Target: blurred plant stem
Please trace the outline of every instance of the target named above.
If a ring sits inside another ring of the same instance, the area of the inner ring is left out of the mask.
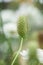
[[[5,61],[6,65],[11,65],[12,57],[13,52],[11,48],[9,48],[6,54],[6,56]]]
[[[1,16],[1,10],[0,13],[0,20],[1,18],[0,24],[1,22],[0,26],[2,31],[1,30],[1,35],[2,33],[5,37],[8,44],[8,50],[6,55],[7,55],[5,59],[5,61],[6,65],[11,65],[12,56],[13,52],[11,44],[10,37],[9,39],[7,38],[6,37],[4,33],[3,26],[3,22]],[[4,38],[4,37],[3,36],[3,38]]]
[[[23,38],[21,38],[20,48],[19,49],[16,55],[11,64],[11,65],[15,65],[14,64],[22,48],[23,40]]]
[[[32,42],[29,44],[29,58],[28,62],[29,60],[28,65],[40,65],[40,63],[37,56],[37,48],[38,46],[37,45],[39,44]]]
[[[0,32],[3,33],[4,33],[3,28],[3,23],[1,15],[1,10],[0,12],[0,26],[2,31]]]
[[[1,27],[2,30],[1,33],[3,33],[5,37],[4,31],[3,28],[3,22],[1,16],[1,10],[0,12],[0,16],[1,22],[0,20],[1,25],[0,23]],[[6,39],[8,43],[9,48],[11,49],[11,45],[10,40],[6,38]]]

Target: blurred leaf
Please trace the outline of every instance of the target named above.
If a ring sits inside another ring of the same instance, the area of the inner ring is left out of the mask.
[[[17,2],[10,2],[7,7],[10,9],[16,10],[17,8],[18,10],[19,4],[18,2]]]
[[[2,27],[2,23],[1,12],[0,15],[0,27]]]
[[[0,65],[5,65],[5,64],[4,60],[0,60]]]
[[[39,8],[42,13],[43,11],[43,4],[40,3],[39,0],[36,2],[35,1],[35,6]]]
[[[6,9],[8,4],[6,1],[6,3],[4,2],[0,2],[0,10]]]
[[[6,58],[5,59],[6,65],[11,65],[12,57],[13,53],[12,49],[8,49],[7,53],[6,54]]]
[[[5,59],[6,65],[11,65],[11,63],[13,59],[13,51],[10,49],[8,49],[8,52],[6,54],[6,58]],[[17,58],[14,65],[19,65],[19,58]],[[14,58],[16,54],[17,53],[15,53]]]
[[[39,61],[37,60],[39,59],[32,59],[29,61],[29,65],[40,65]]]
[[[2,33],[0,33],[0,44],[6,41],[6,38],[4,34]]]

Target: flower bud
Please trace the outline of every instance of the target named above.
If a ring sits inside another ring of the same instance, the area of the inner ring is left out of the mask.
[[[19,35],[24,38],[27,32],[27,20],[26,16],[20,16],[18,22],[17,26]]]

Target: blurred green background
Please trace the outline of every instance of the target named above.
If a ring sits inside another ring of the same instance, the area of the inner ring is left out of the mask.
[[[34,42],[38,41],[39,42],[39,45],[42,49],[43,48],[43,44],[40,44],[41,43],[43,43],[43,41],[40,42],[40,37],[37,36],[40,35],[38,36],[42,35],[41,39],[43,40],[43,0],[0,0],[0,65],[11,65],[12,59],[12,55],[14,51],[15,53],[18,49],[20,45],[20,38],[17,32],[17,24],[18,18],[22,15],[23,15],[27,16],[28,20],[28,32],[26,38],[24,39],[24,43],[22,49],[23,50],[28,49],[28,42],[33,41],[31,42],[36,41]],[[22,61],[19,62],[20,57],[19,59],[18,57],[15,63],[15,65],[26,65],[24,64],[21,63]]]

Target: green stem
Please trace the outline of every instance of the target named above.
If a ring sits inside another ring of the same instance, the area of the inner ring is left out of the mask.
[[[8,50],[11,50],[13,52],[11,44],[10,39],[7,39],[8,45],[9,46]]]
[[[20,47],[16,55],[11,64],[12,65],[14,64],[22,48],[23,40],[23,38],[21,38],[21,42]]]

